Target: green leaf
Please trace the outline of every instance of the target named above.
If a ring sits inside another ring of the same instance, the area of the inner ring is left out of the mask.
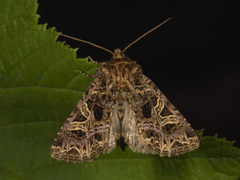
[[[74,71],[77,69],[90,74],[94,73],[97,68],[96,64],[88,62],[87,59],[78,59],[76,62],[76,50],[70,49],[62,43],[55,41],[59,34],[52,28],[46,30],[46,25],[41,25],[37,24],[38,18],[36,14],[37,6],[36,0],[0,0],[0,53],[0,179],[9,180],[22,179],[26,180],[79,179],[152,179],[172,180],[183,179],[234,179],[240,178],[240,150],[232,146],[232,142],[227,141],[216,137],[203,137],[199,132],[199,136],[201,143],[200,148],[190,153],[170,158],[161,158],[156,155],[133,153],[128,147],[124,152],[118,147],[109,154],[102,155],[91,163],[72,164],[55,160],[50,157],[50,147],[59,129],[66,118],[72,110],[89,84],[92,80],[92,78],[84,76]]]

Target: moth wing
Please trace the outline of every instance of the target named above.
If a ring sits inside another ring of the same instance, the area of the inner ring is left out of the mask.
[[[75,162],[79,163],[83,161],[92,161],[93,159],[106,152],[110,152],[116,145],[117,138],[119,138],[120,134],[120,126],[118,122],[112,122],[111,118],[112,114],[111,114],[113,105],[111,103],[114,101],[107,102],[110,98],[105,89],[104,82],[97,77],[90,85],[79,101],[77,105],[70,115],[67,119],[62,126],[55,139],[51,147],[51,156],[59,160],[64,160],[70,162]]]
[[[132,97],[129,97],[129,102],[132,98],[132,101],[126,111],[125,117],[122,124],[122,130],[125,141],[132,150],[136,152],[158,154],[161,156],[169,156],[176,155],[191,151],[199,147],[199,141],[197,136],[191,126],[182,115],[167,99],[161,92],[153,82],[144,75],[140,75],[136,83],[136,87],[132,87]]]

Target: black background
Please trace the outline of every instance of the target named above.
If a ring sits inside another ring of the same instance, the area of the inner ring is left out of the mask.
[[[56,27],[57,31],[98,44],[113,51],[116,48],[124,49],[124,47],[144,33],[169,17],[174,17],[170,21],[150,34],[126,51],[126,53],[132,60],[136,60],[141,66],[145,75],[149,77],[175,106],[187,119],[195,130],[204,128],[204,135],[213,135],[218,134],[220,138],[226,137],[227,140],[236,140],[235,146],[240,147],[239,133],[240,117],[240,91],[239,46],[237,26],[239,22],[234,8],[237,4],[232,4],[228,1],[215,0],[209,1],[148,1],[144,0],[132,1],[72,1],[68,0],[64,1],[54,1],[38,0],[39,6],[38,13],[40,16],[39,23],[43,24],[48,22],[48,27]],[[109,60],[111,54],[85,44],[61,37],[59,40],[65,41],[73,48],[79,48],[78,53],[78,57],[85,57],[89,55],[95,60],[100,62]]]

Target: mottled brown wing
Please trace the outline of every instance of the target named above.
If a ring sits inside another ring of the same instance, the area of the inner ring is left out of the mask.
[[[109,152],[116,146],[116,138],[119,138],[120,134],[120,127],[118,122],[113,123],[110,117],[112,110],[114,101],[110,101],[110,97],[107,93],[104,81],[102,81],[97,77],[90,85],[80,100],[75,108],[62,126],[56,137],[52,146],[51,147],[51,156],[59,160],[64,160],[70,162],[75,162],[79,163],[83,161],[91,161],[102,153]]]
[[[132,103],[129,103],[128,112],[125,117],[123,121],[123,136],[125,137],[125,141],[132,150],[136,152],[158,154],[162,157],[163,156],[169,156],[176,155],[191,151],[199,147],[199,142],[198,138],[196,134],[184,117],[180,113],[167,99],[160,91],[152,81],[142,74],[136,81],[135,87],[132,88],[132,94],[129,98],[129,102],[132,98]]]

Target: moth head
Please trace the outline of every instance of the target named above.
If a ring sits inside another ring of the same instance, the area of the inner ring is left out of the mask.
[[[116,59],[121,59],[125,58],[125,55],[123,51],[122,51],[118,48],[116,49],[115,49],[113,53],[113,57],[111,58]]]

